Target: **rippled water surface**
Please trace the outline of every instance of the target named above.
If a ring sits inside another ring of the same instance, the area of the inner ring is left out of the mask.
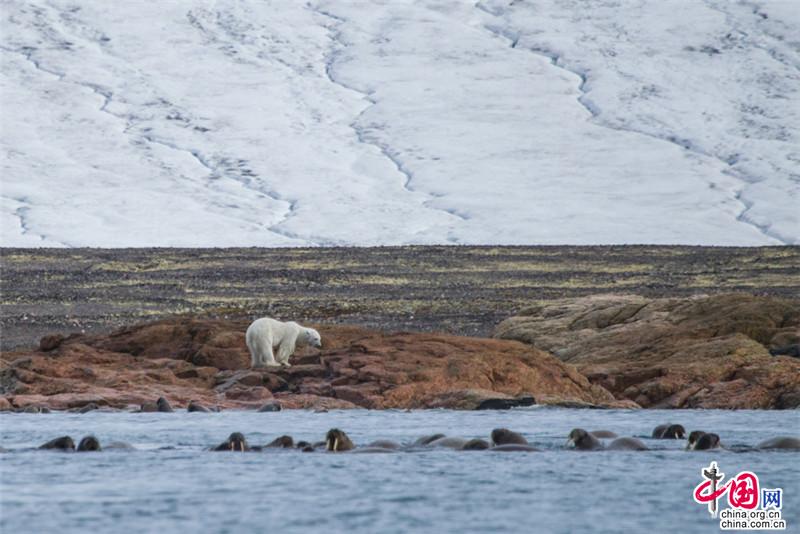
[[[621,435],[647,437],[655,425],[669,421],[720,434],[726,446],[753,445],[770,436],[800,434],[800,411],[602,411],[533,408],[496,412],[417,411],[413,412],[352,410],[317,413],[303,411],[146,414],[97,413],[81,414],[0,414],[0,445],[12,451],[0,455],[0,531],[5,532],[187,532],[432,532],[645,532],[649,531],[716,532],[719,527],[690,495],[700,480],[700,469],[714,459],[729,477],[745,469],[758,473],[762,486],[784,488],[784,516],[791,530],[800,526],[800,454],[789,452],[684,452],[682,441],[644,440],[654,450],[643,452],[577,452],[562,448],[571,428],[610,429]],[[487,437],[492,429],[501,425],[522,432],[542,453],[458,452],[446,450],[385,454],[304,453],[272,450],[261,453],[214,453],[203,449],[221,442],[233,431],[243,431],[251,444],[263,444],[284,433],[306,440],[322,440],[329,427],[343,428],[358,445],[383,437],[405,442],[433,432],[465,437]],[[75,454],[28,449],[60,435],[71,435],[76,441],[92,432],[103,442],[121,440],[133,444],[138,450]]]

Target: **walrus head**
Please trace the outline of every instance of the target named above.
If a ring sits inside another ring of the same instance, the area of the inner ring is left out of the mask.
[[[678,424],[672,424],[663,432],[662,436],[663,438],[676,439],[684,439],[686,435],[685,433],[685,429],[682,425]]]
[[[239,432],[232,433],[224,444],[226,449],[232,451],[239,451],[244,452],[250,449],[243,434]]]
[[[717,434],[711,433],[705,433],[697,439],[693,448],[695,450],[706,450],[718,448],[720,447],[720,438]]]
[[[292,437],[287,435],[283,435],[275,439],[264,447],[285,448],[290,448],[294,447],[294,441]]]
[[[528,441],[521,435],[506,428],[497,428],[492,431],[491,436],[492,443],[495,445],[514,444],[528,445]]]
[[[354,444],[347,435],[347,434],[339,429],[334,428],[328,431],[326,435],[326,450],[334,452],[348,451],[354,449]]]
[[[77,451],[82,452],[97,451],[101,451],[101,447],[99,441],[96,437],[92,436],[85,436],[80,442],[78,446]]]
[[[567,446],[571,446],[580,450],[590,450],[602,448],[602,444],[593,436],[583,429],[576,428],[571,431],[568,437]]]
[[[687,440],[686,450],[694,450],[698,440],[701,436],[705,434],[705,431],[695,430],[690,433]]]

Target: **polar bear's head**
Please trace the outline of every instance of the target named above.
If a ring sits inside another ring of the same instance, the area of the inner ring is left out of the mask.
[[[311,328],[305,328],[302,336],[305,345],[309,345],[317,348],[321,348],[321,337],[319,333],[315,329]]]

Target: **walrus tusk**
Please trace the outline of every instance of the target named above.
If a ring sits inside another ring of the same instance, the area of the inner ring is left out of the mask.
[[[333,447],[333,451],[337,451],[338,449],[338,438],[339,437],[335,438]]]
[[[230,451],[234,451],[235,450],[234,448],[235,446],[233,442],[230,442]]]

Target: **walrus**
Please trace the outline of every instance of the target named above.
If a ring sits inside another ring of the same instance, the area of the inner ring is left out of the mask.
[[[243,434],[239,432],[234,432],[229,436],[227,440],[213,449],[215,451],[239,451],[243,452],[251,450]]]
[[[414,447],[422,447],[427,445],[433,441],[440,439],[445,437],[445,435],[440,433],[424,436],[423,436],[414,441],[411,446]]]
[[[39,447],[39,449],[60,450],[64,450],[75,451],[75,444],[73,440],[70,436],[63,436],[49,441]]]
[[[498,445],[490,448],[489,451],[506,452],[538,452],[538,449],[529,445],[522,444],[516,443],[508,443],[506,444]]]
[[[326,435],[326,450],[333,452],[339,452],[353,450],[355,446],[346,433],[337,428],[329,430]]]
[[[607,447],[608,450],[637,450],[635,451],[650,450],[641,441],[635,438],[629,437],[621,437],[623,438],[618,438],[612,441]]]
[[[651,437],[657,439],[685,439],[686,436],[685,429],[681,424],[674,424],[666,423],[668,424],[657,425],[652,432]]]
[[[430,442],[425,446],[433,448],[436,447],[441,447],[455,449],[462,449],[468,440],[458,437],[443,437],[436,440]]]
[[[302,440],[297,442],[296,442],[295,446],[299,449],[302,449],[306,447],[311,447],[313,450],[313,448],[312,444],[307,441]]]
[[[611,431],[605,430],[595,430],[597,431],[593,431],[589,432],[591,435],[597,438],[617,438],[618,436],[617,434]]]
[[[602,443],[596,438],[583,429],[576,428],[571,431],[568,437],[567,445],[579,450],[596,450],[603,449]]]
[[[82,452],[101,451],[102,449],[99,441],[96,437],[92,436],[85,436],[80,442],[77,448],[77,452]]]
[[[490,444],[485,440],[477,438],[479,439],[472,439],[468,441],[463,445],[462,450],[485,450],[490,448]]]
[[[491,440],[494,446],[510,444],[528,445],[528,441],[520,434],[505,428],[497,428],[491,431]]]
[[[781,436],[773,438],[763,441],[757,445],[757,449],[775,449],[796,450],[800,450],[800,439],[798,438]]]
[[[397,450],[401,448],[400,444],[391,440],[380,439],[382,440],[377,440],[367,445],[367,447],[374,448],[380,448],[392,450]]]
[[[187,412],[193,412],[210,413],[211,411],[210,409],[198,403],[191,399],[187,407]]]
[[[169,402],[163,397],[159,397],[156,403],[157,408],[159,412],[172,412],[174,411]]]
[[[264,448],[294,448],[294,441],[292,437],[287,435],[282,435],[266,445],[264,445]]]
[[[18,412],[27,413],[38,413],[47,414],[51,413],[49,409],[50,408],[31,405],[29,405],[17,410]]]
[[[687,440],[687,443],[685,449],[688,450],[693,450],[697,440],[706,432],[698,430],[696,430],[689,433]]]
[[[696,440],[690,448],[690,450],[708,450],[713,449],[720,448],[720,438],[717,434],[711,433],[702,433],[696,437]]]

